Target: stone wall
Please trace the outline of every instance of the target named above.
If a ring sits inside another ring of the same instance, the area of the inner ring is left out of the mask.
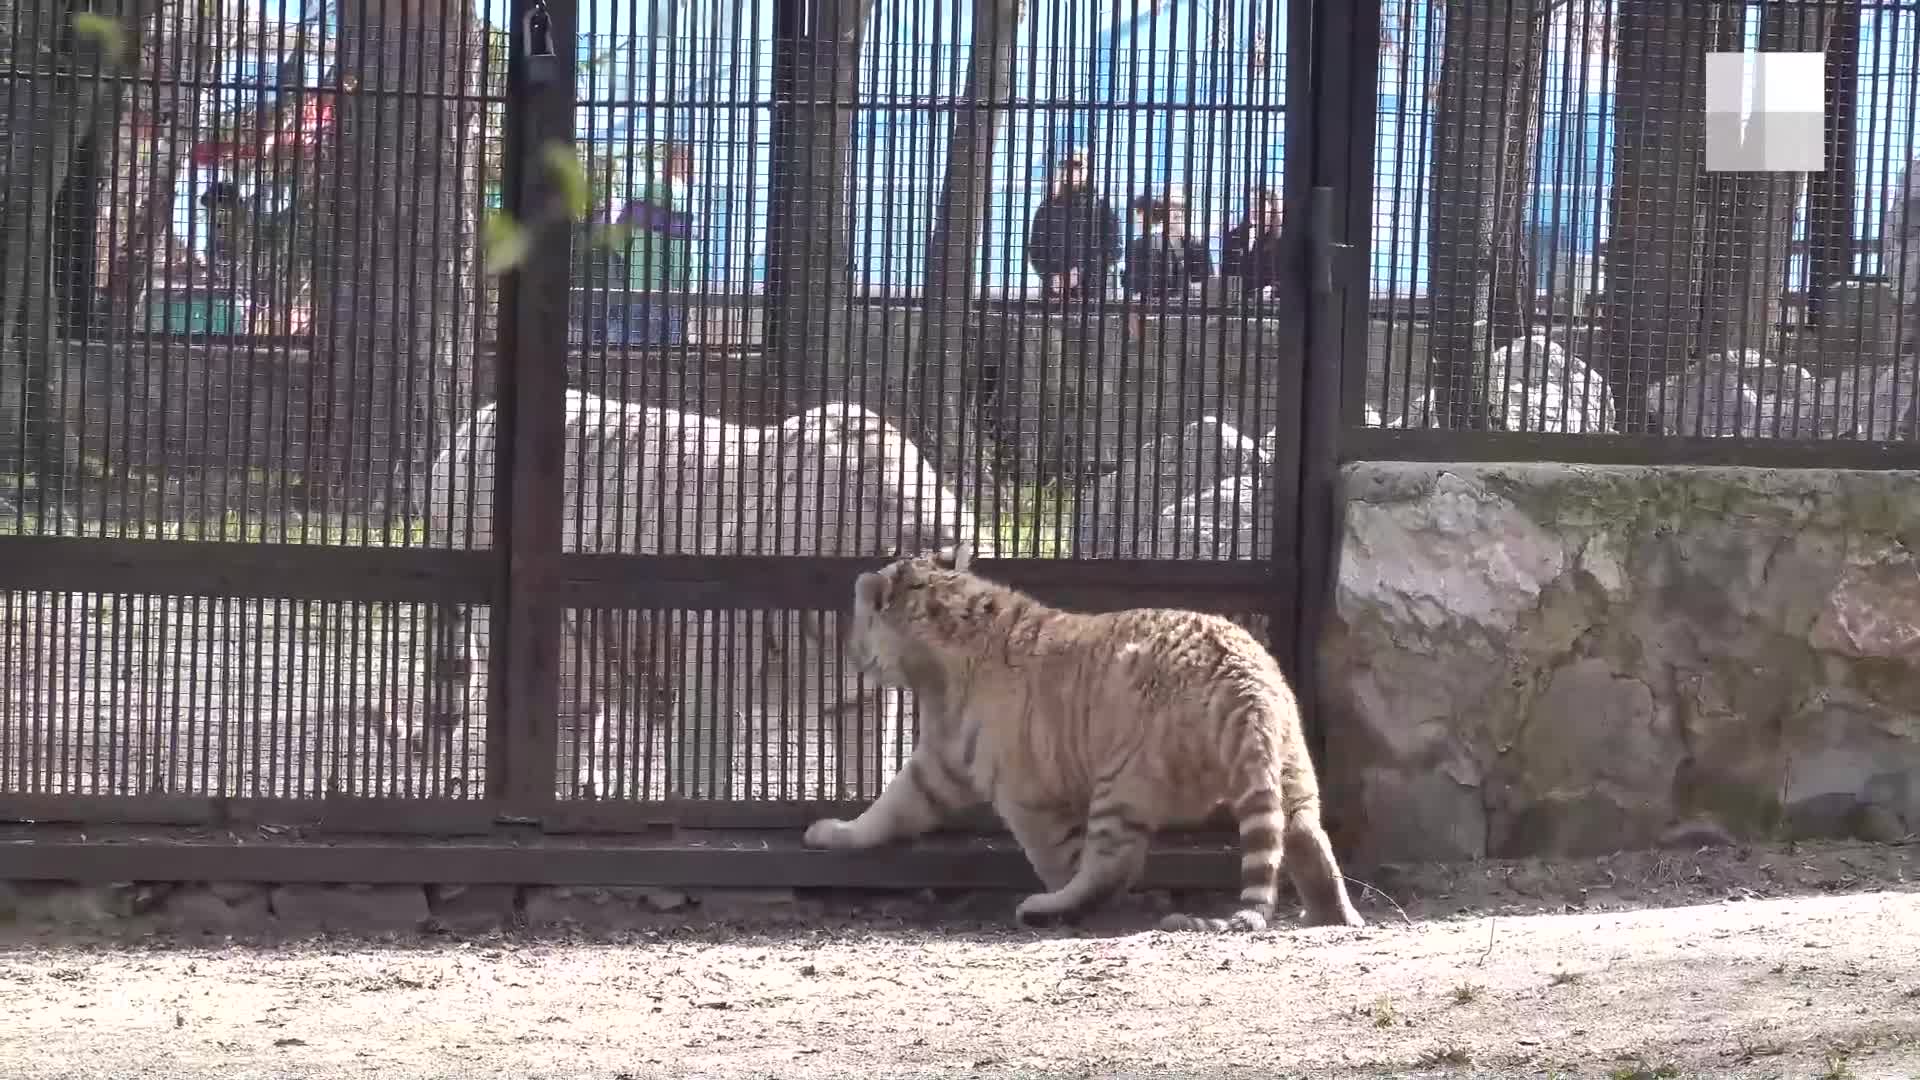
[[[1322,656],[1328,716],[1328,799],[1360,862],[1584,854],[1706,839],[1847,834],[1878,840],[1920,831],[1920,473],[1370,462],[1347,466],[1342,565]]]

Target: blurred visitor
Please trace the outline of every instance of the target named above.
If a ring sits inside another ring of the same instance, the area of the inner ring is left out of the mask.
[[[1241,223],[1228,231],[1224,239],[1221,273],[1224,278],[1240,278],[1242,296],[1250,298],[1261,297],[1268,288],[1279,284],[1283,263],[1283,249],[1281,243],[1282,203],[1280,194],[1264,185],[1256,185],[1249,190],[1248,216]]]
[[[1042,276],[1046,297],[1082,298],[1103,296],[1110,269],[1120,255],[1120,226],[1110,202],[1093,187],[1084,149],[1074,149],[1060,160],[1048,194],[1036,211],[1030,227],[1027,255],[1031,266]]]
[[[249,268],[250,234],[247,209],[235,183],[223,180],[210,183],[198,201],[206,214],[206,236],[205,259],[211,280],[223,284],[240,281]]]
[[[624,344],[671,345],[684,341],[684,316],[694,278],[692,243],[692,219],[687,179],[688,161],[683,150],[656,148],[648,157],[646,176],[635,199],[629,200],[616,222],[628,232],[625,258],[630,295],[625,298]]]
[[[1125,271],[1127,291],[1142,302],[1132,319],[1136,335],[1144,328],[1143,316],[1146,303],[1158,299],[1164,307],[1169,301],[1183,300],[1212,276],[1211,256],[1205,243],[1187,232],[1185,200],[1176,189],[1157,199],[1145,197],[1135,200],[1134,207],[1143,229],[1129,244]]]

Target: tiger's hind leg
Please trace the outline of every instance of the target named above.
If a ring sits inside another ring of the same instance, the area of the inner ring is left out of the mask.
[[[1317,777],[1295,727],[1289,739],[1258,746],[1257,758],[1265,758],[1264,771],[1270,791],[1280,792],[1275,823],[1282,822],[1283,863],[1303,904],[1305,921],[1311,925],[1341,925],[1355,927],[1366,925],[1350,901],[1343,876],[1321,822],[1321,800]]]
[[[1081,814],[1070,810],[1024,805],[1010,805],[1000,811],[1000,815],[1036,873],[1044,889],[1050,892],[1062,890],[1071,882],[1081,859],[1088,824]]]
[[[1284,863],[1304,905],[1306,922],[1312,925],[1339,925],[1358,927],[1366,924],[1352,904],[1329,840],[1320,822],[1318,799],[1294,810],[1288,816],[1283,838],[1285,854]]]
[[[1235,806],[1241,841],[1241,886],[1238,909],[1228,918],[1219,918],[1178,912],[1169,914],[1161,920],[1160,929],[1172,932],[1199,930],[1218,932],[1255,932],[1268,929],[1273,919],[1278,896],[1278,887],[1284,854],[1279,797],[1270,789],[1260,788],[1244,796]]]
[[[1129,814],[1127,806],[1117,800],[1097,798],[1089,814],[1076,870],[1064,886],[1025,898],[1016,909],[1016,920],[1027,925],[1038,925],[1057,920],[1074,920],[1115,896],[1132,888],[1143,874],[1152,828]]]
[[[410,758],[425,791],[457,796],[465,790],[460,737],[473,738],[472,725],[486,714],[484,644],[476,639],[475,616],[465,604],[436,604],[428,612],[424,662],[427,693],[419,708],[407,710],[402,722],[386,724],[384,732],[393,747]]]
[[[1312,924],[1365,925],[1349,901],[1341,874],[1320,821],[1320,797],[1310,761],[1297,736],[1297,725],[1274,705],[1258,705],[1241,718],[1243,734],[1234,765],[1241,793],[1234,806],[1242,842],[1241,910],[1225,921],[1176,913],[1162,920],[1162,929],[1263,930],[1270,924],[1278,901],[1278,879],[1283,867],[1292,879],[1306,907],[1306,920]]]

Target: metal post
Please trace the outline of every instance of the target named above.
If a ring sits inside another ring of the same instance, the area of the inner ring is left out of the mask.
[[[531,246],[524,260],[503,278],[501,293],[495,519],[507,525],[497,532],[505,602],[494,607],[489,712],[488,795],[503,800],[516,818],[534,818],[554,797],[562,613],[557,589],[564,482],[566,364],[571,231],[556,181],[540,163],[542,148],[553,143],[572,146],[575,104],[575,0],[515,0],[511,8],[516,34],[510,61],[504,184],[506,207],[527,231]]]
[[[1368,288],[1366,233],[1372,181],[1372,139],[1379,43],[1379,0],[1296,0],[1296,6],[1311,7],[1312,68],[1305,112],[1311,114],[1303,171],[1307,200],[1307,312],[1298,511],[1299,600],[1294,669],[1314,756],[1324,767],[1324,725],[1321,721],[1318,650],[1337,575],[1344,501],[1339,482],[1341,429],[1358,419],[1359,399],[1344,387],[1364,385],[1347,374],[1365,372]]]

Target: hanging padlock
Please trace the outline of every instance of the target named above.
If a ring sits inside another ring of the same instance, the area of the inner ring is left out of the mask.
[[[528,82],[533,85],[542,85],[552,80],[558,67],[558,59],[553,48],[551,18],[544,0],[534,0],[524,19],[523,36]]]

